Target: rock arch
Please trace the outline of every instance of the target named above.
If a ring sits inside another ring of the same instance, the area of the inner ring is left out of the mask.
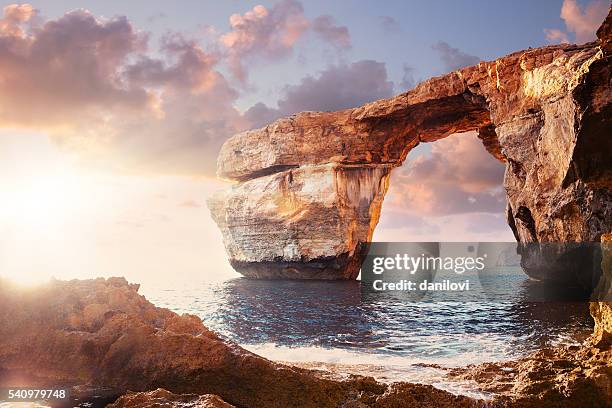
[[[476,130],[486,150],[506,165],[504,184],[508,196],[507,220],[519,242],[579,242],[599,241],[601,234],[612,230],[611,92],[609,25],[603,24],[598,41],[582,45],[559,45],[517,52],[491,62],[485,62],[422,82],[412,90],[389,99],[376,101],[357,108],[336,112],[304,112],[277,121],[263,128],[238,134],[225,142],[218,159],[218,176],[237,182],[232,187],[211,197],[208,203],[213,217],[222,231],[232,267],[246,276],[260,278],[331,279],[354,279],[358,274],[366,243],[371,239],[388,186],[390,172],[401,164],[411,150],[420,143],[433,142],[454,133]]]

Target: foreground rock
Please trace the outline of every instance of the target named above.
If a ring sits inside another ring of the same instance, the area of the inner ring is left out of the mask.
[[[497,406],[522,407],[584,407],[601,408],[612,407],[612,352],[611,348],[601,349],[587,344],[582,346],[577,346],[543,349],[521,360],[502,363],[488,363],[451,370],[448,377],[452,379],[475,381],[483,391],[497,395],[495,402]]]
[[[236,185],[208,200],[212,215],[222,232],[229,257],[234,268],[245,276],[261,278],[330,279],[354,279],[364,256],[364,245],[371,240],[388,186],[390,172],[402,163],[413,148],[423,142],[434,142],[455,133],[476,130],[488,151],[506,165],[504,184],[508,199],[507,216],[509,225],[519,242],[599,242],[600,234],[612,231],[612,160],[610,63],[610,20],[609,16],[598,33],[598,41],[582,45],[562,45],[526,50],[425,81],[412,90],[390,99],[373,102],[358,108],[337,112],[304,112],[275,122],[263,128],[238,134],[224,144],[218,160],[218,176],[236,181]],[[532,271],[539,279],[575,279],[556,270],[540,271]]]
[[[0,387],[37,386],[56,386],[71,387],[82,396],[85,389],[115,397],[126,394],[115,402],[113,407],[290,407],[398,408],[405,407],[518,407],[577,406],[608,407],[612,402],[612,356],[609,344],[594,337],[586,347],[546,350],[518,362],[470,367],[452,373],[453,378],[475,380],[484,389],[500,396],[487,402],[449,393],[427,385],[404,383],[382,384],[369,377],[353,376],[343,380],[337,380],[323,373],[274,363],[221,339],[205,328],[199,318],[189,315],[180,316],[166,309],[156,307],[137,293],[138,286],[128,284],[122,277],[71,282],[55,281],[35,289],[20,289],[0,280]],[[608,338],[610,334],[604,327],[603,337]]]
[[[472,380],[479,384],[482,390],[499,396],[496,400],[497,404],[512,406],[571,407],[612,407],[612,302],[592,302],[590,308],[595,324],[594,332],[583,345],[543,349],[521,360],[502,363],[489,363],[450,370],[450,377],[461,380]],[[612,234],[604,234],[602,238],[602,269],[604,273],[597,287],[598,291],[604,292],[609,296],[612,292]]]
[[[170,407],[193,408],[234,408],[236,407],[225,402],[218,396],[209,394],[204,395],[188,394],[177,395],[161,388],[150,392],[129,393],[121,397],[115,402],[106,408],[166,408]]]
[[[137,293],[138,285],[128,284],[123,277],[80,281],[55,281],[34,289],[20,289],[0,280],[0,387],[35,386],[59,386],[101,389],[107,394],[118,396],[129,391],[149,391],[163,388],[170,392],[159,391],[143,395],[130,394],[117,402],[118,406],[132,406],[131,402],[151,406],[165,398],[169,405],[194,404],[205,394],[217,395],[228,404],[247,408],[300,407],[465,407],[482,406],[481,402],[423,385],[409,384],[384,385],[366,377],[355,377],[345,381],[336,381],[318,376],[316,372],[287,366],[266,360],[222,339],[205,328],[199,318],[189,315],[180,316],[166,309],[156,307]],[[221,402],[208,396],[209,404]],[[198,395],[173,396],[169,393]]]

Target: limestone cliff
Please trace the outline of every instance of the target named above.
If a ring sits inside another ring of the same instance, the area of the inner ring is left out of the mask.
[[[218,176],[237,182],[231,188],[212,197],[209,201],[212,216],[222,230],[230,261],[236,270],[247,276],[265,278],[352,279],[357,275],[364,251],[377,223],[390,172],[402,163],[413,147],[423,142],[433,142],[454,133],[477,130],[486,150],[506,165],[504,184],[508,200],[507,213],[508,223],[519,242],[599,242],[601,234],[612,230],[612,141],[610,137],[612,88],[610,84],[610,20],[609,16],[598,33],[598,41],[582,45],[559,45],[521,51],[422,82],[412,90],[390,99],[376,101],[357,108],[336,112],[305,112],[279,120],[261,129],[244,132],[229,139],[222,148],[218,161]]]

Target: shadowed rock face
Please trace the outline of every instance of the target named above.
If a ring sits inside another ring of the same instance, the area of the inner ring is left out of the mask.
[[[330,279],[352,279],[356,277],[364,252],[364,244],[370,241],[380,213],[390,174],[420,142],[434,142],[455,133],[476,130],[486,150],[506,165],[504,184],[508,200],[507,212],[508,224],[519,242],[599,242],[601,234],[612,230],[612,165],[610,61],[610,20],[609,16],[598,33],[599,41],[582,45],[560,45],[522,51],[425,81],[412,90],[390,99],[376,101],[357,108],[336,112],[304,112],[275,122],[263,128],[238,134],[224,144],[218,160],[218,175],[238,183],[208,200],[212,215],[222,231],[230,261],[236,270],[247,276],[261,278]],[[561,274],[552,273],[538,278],[562,278]]]

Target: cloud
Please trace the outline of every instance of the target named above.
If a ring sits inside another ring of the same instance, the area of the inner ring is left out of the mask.
[[[451,136],[433,143],[430,154],[419,156],[411,161],[409,154],[406,164],[392,173],[391,188],[388,199],[391,207],[408,210],[413,214],[422,215],[443,215],[469,213],[501,213],[505,206],[505,194],[502,187],[504,166],[491,156],[484,148],[473,132]]]
[[[416,80],[414,76],[415,68],[405,64],[403,66],[403,74],[401,82],[399,84],[399,92],[405,92],[415,87],[416,84]]]
[[[412,233],[419,234],[436,234],[440,232],[440,227],[437,225],[425,219],[424,217],[408,213],[403,211],[386,210],[382,212],[378,227],[378,228],[390,230],[397,229],[405,229]]]
[[[305,17],[302,3],[295,0],[284,0],[269,8],[259,5],[243,14],[233,14],[230,18],[230,24],[231,30],[220,37],[220,42],[227,55],[228,64],[233,75],[242,82],[246,82],[248,75],[247,65],[255,63],[259,59],[267,61],[276,61],[291,55],[297,42],[308,32],[312,31],[325,42],[330,44],[338,50],[345,50],[351,48],[351,38],[347,27],[338,25],[334,18],[329,15],[322,15],[310,20]]]
[[[351,40],[347,26],[338,26],[334,18],[329,15],[323,15],[316,18],[312,21],[312,27],[313,31],[326,41],[333,45],[339,49],[346,49],[351,48]]]
[[[433,45],[432,49],[438,52],[446,70],[451,71],[456,70],[461,68],[478,64],[481,58],[466,53],[456,48],[451,47],[447,42],[440,41]]]
[[[390,16],[379,16],[379,22],[384,31],[389,34],[395,34],[399,32],[400,30],[400,26],[396,19]]]
[[[605,1],[593,1],[587,4],[584,10],[584,12],[575,0],[564,0],[561,10],[561,17],[565,22],[568,31],[575,33],[576,41],[580,43],[590,41],[595,39],[595,32],[607,15],[609,6]]]
[[[249,57],[262,56],[268,59],[278,59],[291,53],[294,45],[307,29],[309,25],[300,2],[292,0],[284,0],[269,9],[261,5],[257,5],[243,15],[233,14],[230,18],[231,31],[221,36],[220,41],[227,49],[230,66],[234,75],[239,79],[245,80],[247,75],[244,65],[244,60]]]
[[[316,76],[305,76],[299,84],[286,86],[283,91],[283,97],[277,102],[278,108],[271,108],[261,103],[255,105],[245,112],[245,116],[253,127],[260,127],[280,117],[288,116],[294,113],[307,110],[324,111],[334,111],[358,106],[370,101],[391,96],[393,92],[393,83],[388,80],[385,63],[368,60],[362,60],[350,64],[334,65],[322,71]]]
[[[574,33],[575,42],[582,43],[591,41],[596,39],[595,32],[604,20],[608,13],[609,4],[602,0],[595,0],[590,2],[583,8],[578,4],[576,0],[564,0],[561,8],[560,17],[564,20],[567,32],[557,29],[544,29],[546,37],[550,42],[570,42],[568,33]]]
[[[149,51],[147,34],[136,30],[127,18],[98,19],[86,10],[76,10],[54,19],[43,21],[30,5],[6,7],[0,24],[0,127],[26,128],[46,132],[57,142],[84,155],[90,163],[142,171],[189,172],[212,174],[218,149],[226,137],[240,130],[244,120],[233,105],[238,95],[216,68],[219,58],[206,52],[196,43],[176,34],[165,36],[159,50]]]
[[[23,33],[21,25],[31,21],[38,15],[38,11],[29,4],[11,4],[3,8],[3,16],[0,20],[0,32],[12,35],[22,35]]]
[[[478,233],[489,233],[495,231],[505,231],[510,230],[504,214],[501,213],[497,214],[493,214],[487,213],[483,214],[474,213],[476,214],[466,214],[465,218],[465,228],[467,232]]]
[[[557,29],[544,29],[545,35],[548,41],[552,43],[570,43],[569,38],[567,33],[561,30]]]

